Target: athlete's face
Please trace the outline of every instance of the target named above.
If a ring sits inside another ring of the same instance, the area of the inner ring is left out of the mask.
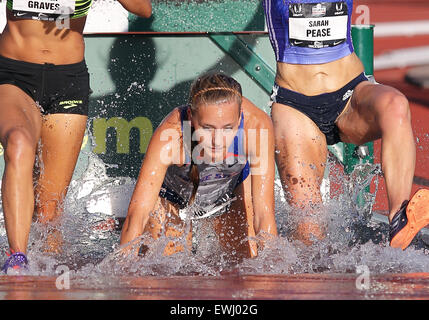
[[[220,161],[224,159],[228,148],[232,143],[240,122],[240,116],[241,112],[238,103],[234,101],[235,102],[226,102],[214,104],[202,105],[195,111],[192,113],[191,120],[195,130],[196,137],[200,147],[204,150],[204,156],[212,159],[212,161]]]

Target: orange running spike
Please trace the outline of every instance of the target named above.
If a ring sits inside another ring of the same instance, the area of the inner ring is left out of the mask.
[[[409,202],[406,208],[406,214],[408,221],[406,225],[392,238],[390,243],[391,247],[398,248],[406,249],[419,231],[427,225],[429,224],[429,190],[425,189],[419,189],[415,194]]]

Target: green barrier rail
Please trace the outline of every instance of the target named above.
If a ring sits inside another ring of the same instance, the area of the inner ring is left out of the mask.
[[[274,83],[275,74],[275,70],[269,65],[244,41],[240,39],[238,34],[217,34],[209,33],[209,37],[226,53],[230,55],[250,76],[253,79],[268,93],[270,93]]]
[[[374,50],[373,46],[374,32],[374,26],[371,25],[352,26],[352,35],[354,48],[356,53],[364,65],[366,75],[373,78],[374,70]],[[354,166],[358,163],[373,161],[373,143],[369,143],[364,145],[367,149],[364,156],[361,152],[360,156],[356,147],[357,146],[350,144],[345,144],[344,149],[344,162],[345,170],[348,174],[353,170]]]
[[[365,73],[368,77],[373,79],[374,71],[374,25],[360,25],[358,26],[353,26],[351,30],[354,48],[356,53],[364,65]],[[373,151],[374,153],[373,141],[360,146],[356,146],[352,144],[344,144],[344,171],[348,174],[352,172],[357,164],[372,163],[374,162]],[[370,193],[370,187],[368,186],[357,196],[357,205],[362,208],[365,204],[365,200],[364,193]]]

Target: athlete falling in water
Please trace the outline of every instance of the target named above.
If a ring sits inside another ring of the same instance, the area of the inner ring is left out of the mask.
[[[282,183],[290,203],[295,207],[314,214],[295,226],[295,237],[311,245],[311,236],[324,238],[324,230],[314,219],[322,200],[320,191],[327,155],[327,146],[341,141],[358,145],[382,138],[381,158],[389,204],[390,246],[406,249],[419,230],[429,223],[429,190],[420,189],[409,201],[414,176],[416,151],[411,124],[409,104],[404,95],[394,88],[368,81],[362,63],[354,52],[351,36],[351,16],[353,9],[353,1],[281,0],[264,0],[263,4],[271,42],[277,61],[277,72],[272,97],[272,117],[274,125],[277,154],[276,159]]]
[[[155,240],[164,235],[172,238],[164,250],[164,254],[169,255],[185,249],[181,240],[187,238],[189,247],[191,233],[185,234],[186,223],[195,219],[211,219],[219,236],[220,243],[227,252],[238,252],[234,256],[239,258],[257,255],[257,243],[247,237],[261,236],[261,244],[268,237],[278,235],[274,215],[274,139],[271,119],[242,95],[240,83],[225,75],[213,73],[205,75],[197,79],[192,86],[190,94],[189,104],[175,109],[167,116],[157,129],[152,137],[142,165],[123,228],[120,244],[127,244],[147,231]]]
[[[82,35],[86,19],[92,0],[64,0],[58,8],[58,2],[49,1],[7,0],[7,24],[0,38],[0,141],[4,148],[5,169],[2,184],[2,200],[6,228],[10,249],[10,255],[2,269],[25,267],[28,262],[26,256],[27,245],[33,214],[36,209],[38,221],[45,224],[52,224],[62,211],[62,203],[72,176],[81,146],[88,114],[89,76],[84,59],[84,41]],[[118,0],[126,9],[142,17],[149,17],[152,11],[150,0]],[[40,173],[33,189],[33,170],[35,163],[37,153],[41,163]],[[48,243],[48,250],[58,250],[58,234],[53,232]]]

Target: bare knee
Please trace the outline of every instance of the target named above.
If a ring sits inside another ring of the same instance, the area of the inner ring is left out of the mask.
[[[378,108],[381,128],[384,129],[392,127],[392,126],[397,127],[406,124],[410,123],[411,119],[409,104],[408,100],[402,93],[395,91],[384,94],[380,99]]]
[[[36,151],[37,143],[25,130],[18,128],[13,128],[6,134],[5,141],[5,149],[4,158],[6,163],[22,163],[22,161],[34,160]]]

